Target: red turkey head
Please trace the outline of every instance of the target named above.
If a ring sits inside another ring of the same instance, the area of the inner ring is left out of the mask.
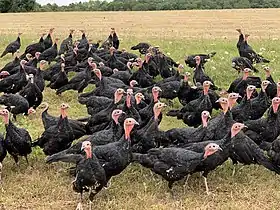
[[[265,81],[262,81],[261,87],[262,87],[263,92],[265,92],[265,91],[269,84],[270,86],[271,82],[267,80],[263,80]]]
[[[35,114],[36,112],[36,110],[32,107],[28,109],[28,115],[31,114]]]
[[[85,151],[86,153],[86,155],[87,159],[92,158],[92,149],[91,142],[89,141],[84,141],[82,144],[81,151]]]
[[[3,117],[4,121],[4,122],[7,126],[9,123],[9,111],[6,109],[2,109],[1,111],[0,109],[0,115]]]
[[[207,111],[203,111],[201,114],[202,123],[203,127],[207,127],[208,121],[211,117],[210,113]]]
[[[278,112],[278,110],[280,103],[280,98],[278,97],[274,97],[272,100],[272,104],[273,112],[276,113]]]
[[[158,102],[154,105],[153,109],[154,115],[154,119],[157,120],[158,120],[158,118],[161,112],[164,107],[167,107],[167,105],[163,103],[159,102]]]
[[[180,64],[179,63],[178,70],[180,74],[183,70],[184,68],[184,65]]]
[[[91,57],[90,56],[87,60],[87,61],[90,66],[93,61],[93,58]]]
[[[20,63],[21,67],[24,69],[26,64],[29,63],[25,60],[21,60]]]
[[[229,106],[229,102],[227,98],[224,98],[223,97],[219,98],[216,102],[217,104],[218,102],[221,106],[224,113],[225,114],[228,110]]]
[[[213,83],[209,81],[204,81],[203,83],[203,87],[204,95],[207,95],[209,91],[210,86],[214,84]]]
[[[141,102],[141,100],[145,100],[145,98],[143,94],[141,93],[137,93],[135,96],[136,104],[140,104]]]
[[[215,153],[220,150],[221,151],[222,151],[221,147],[217,144],[215,143],[210,143],[205,147],[204,152],[204,159],[205,159],[209,156]]]
[[[136,85],[138,85],[138,82],[135,80],[131,80],[130,83],[130,87],[132,88]]]
[[[123,110],[117,109],[113,111],[111,116],[112,116],[113,121],[114,119],[115,124],[119,124],[118,120],[121,115],[126,113],[122,111]]]
[[[0,79],[2,79],[8,76],[10,76],[10,73],[6,71],[1,71],[0,74]]]
[[[93,69],[93,70],[95,74],[99,79],[101,82],[102,77],[102,73],[101,73],[100,69]]]
[[[130,108],[131,106],[131,98],[133,95],[133,89],[127,89],[126,94],[127,92],[126,103],[127,107]]]
[[[41,71],[42,70],[43,70],[44,67],[47,63],[47,61],[43,60],[41,60],[39,66]]]
[[[200,65],[201,60],[200,56],[195,56],[195,58],[194,58],[196,62],[197,67],[199,65]]]
[[[192,75],[188,72],[185,72],[184,77],[184,81],[186,82],[190,79],[188,78]]]
[[[265,75],[266,73],[266,78],[270,77],[271,75],[271,71],[270,67],[264,67]]]
[[[246,126],[242,123],[235,123],[232,125],[231,132],[231,138],[232,138],[238,134],[243,128],[247,128],[247,126]]]
[[[38,59],[40,58],[38,57],[42,54],[40,52],[36,52],[35,54],[35,58]]]
[[[250,86],[247,86],[246,90],[247,100],[250,100],[254,91],[255,91],[256,87],[252,85],[248,85]]]
[[[62,103],[60,106],[62,118],[66,118],[67,117],[67,113],[66,110],[71,107],[66,103]]]
[[[158,100],[159,94],[159,92],[162,92],[161,88],[156,86],[152,88],[152,93],[154,101],[155,102],[159,101]]]
[[[228,96],[229,106],[230,110],[234,105],[237,101],[238,99],[239,98],[243,98],[237,93],[230,93]]]
[[[252,70],[248,68],[245,68],[243,71],[243,80],[246,80],[248,77],[250,73],[251,71],[252,73]]]
[[[131,118],[127,118],[126,120],[125,118],[124,125],[125,135],[125,139],[130,140],[130,134],[132,130],[135,125],[139,125],[139,124],[135,119]]]
[[[125,93],[124,89],[120,88],[116,90],[114,96],[114,100],[115,104],[119,102],[120,102],[120,101]]]

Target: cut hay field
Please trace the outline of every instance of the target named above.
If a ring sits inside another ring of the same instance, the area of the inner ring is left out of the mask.
[[[238,55],[236,44],[238,33],[234,30],[239,27],[251,35],[249,41],[256,51],[261,53],[272,61],[269,65],[273,70],[272,74],[276,82],[280,77],[280,9],[260,10],[186,11],[140,12],[90,12],[52,13],[0,14],[0,51],[2,52],[5,46],[16,38],[18,32],[23,32],[21,53],[29,43],[38,41],[41,32],[47,32],[49,28],[55,27],[54,37],[62,39],[67,38],[69,29],[85,29],[88,37],[94,40],[107,38],[111,27],[115,27],[121,41],[121,48],[129,49],[133,45],[139,42],[148,42],[154,45],[159,45],[163,52],[170,54],[175,60],[184,64],[184,57],[188,54],[216,51],[217,55],[205,66],[207,72],[215,81],[218,86],[227,89],[231,81],[237,77],[237,73],[231,67],[231,58]],[[208,175],[209,188],[214,195],[206,196],[203,179],[196,174],[191,177],[188,186],[184,187],[183,181],[175,184],[172,195],[168,192],[167,183],[147,170],[137,165],[132,164],[120,175],[112,179],[111,187],[97,195],[93,204],[95,210],[156,210],[215,209],[280,209],[280,177],[260,166],[246,166],[232,178],[232,164],[228,162]],[[37,148],[30,156],[31,167],[27,167],[26,162],[20,159],[20,170],[9,157],[3,161],[3,191],[0,190],[0,209],[11,210],[29,209],[34,210],[57,210],[76,209],[78,194],[72,192],[71,178],[66,170],[68,165],[59,163],[47,166],[44,162],[45,155]],[[44,93],[44,100],[50,104],[49,112],[53,115],[58,115],[58,105],[64,101],[70,104],[69,114],[71,118],[75,118],[87,115],[85,107],[77,103],[77,92],[67,91],[60,97],[56,96],[54,91],[47,88]],[[35,140],[43,131],[41,119],[41,110],[37,109],[36,116],[24,117],[19,116],[17,125],[26,128]],[[175,119],[164,116],[160,129],[168,129],[185,125]],[[0,60],[0,68],[11,60],[13,56],[9,55]],[[261,65],[257,65],[260,73],[256,74],[264,78],[264,73]],[[0,119],[0,131],[4,131],[4,124]],[[80,38],[81,34],[75,31],[75,38]],[[88,209],[85,199],[84,209]],[[93,87],[89,86],[86,91],[90,91]],[[188,71],[192,73],[192,69],[184,68]],[[178,103],[174,102],[176,108]]]

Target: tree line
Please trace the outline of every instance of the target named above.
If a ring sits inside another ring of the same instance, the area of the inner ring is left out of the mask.
[[[232,9],[255,8],[280,8],[280,0],[116,0],[110,1],[90,0],[86,2],[73,3],[67,6],[59,6],[56,4],[39,5],[35,0],[0,0],[0,12],[35,12],[67,11],[144,11],[167,10],[192,10],[197,9],[201,10],[206,9]]]

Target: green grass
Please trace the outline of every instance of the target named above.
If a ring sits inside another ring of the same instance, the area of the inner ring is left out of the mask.
[[[177,183],[174,187],[172,196],[168,191],[167,184],[160,177],[137,165],[132,164],[120,175],[112,179],[111,187],[97,195],[94,201],[94,209],[98,210],[111,209],[160,209],[164,210],[177,209],[279,209],[280,190],[279,177],[260,166],[246,166],[232,178],[232,164],[228,162],[209,175],[208,181],[212,196],[206,196],[203,179],[197,175],[192,176],[187,187],[183,187],[184,181]],[[40,149],[35,149],[29,157],[32,168],[28,167],[23,159],[20,160],[20,169],[16,168],[12,159],[8,156],[3,162],[3,192],[0,191],[0,203],[6,210],[15,209],[74,209],[77,204],[78,195],[72,191],[71,179],[66,170],[68,165],[59,163],[51,165],[44,164],[44,156]],[[237,76],[237,72],[231,68],[231,57],[238,56],[235,38],[227,39],[184,39],[176,34],[172,36],[169,34],[165,37],[149,36],[144,39],[136,34],[126,34],[121,42],[121,47],[128,49],[140,41],[146,41],[160,46],[164,53],[168,53],[177,61],[184,63],[184,57],[188,54],[216,51],[217,55],[205,65],[206,72],[211,76],[219,87],[227,89],[229,85]],[[44,100],[50,104],[49,112],[53,115],[59,116],[58,106],[64,101],[70,104],[69,114],[70,118],[77,118],[87,115],[86,108],[77,102],[77,92],[68,91],[61,96],[56,96],[54,91],[47,88],[44,93]],[[269,65],[273,70],[272,75],[277,82],[280,74],[277,68],[280,66],[279,59],[280,41],[271,39],[257,40],[251,39],[250,43],[258,53],[264,47],[263,55],[272,61]],[[38,109],[36,115],[28,117],[19,116],[16,125],[27,129],[34,140],[44,132],[41,120],[41,110]],[[164,116],[160,129],[166,130],[175,127],[184,127],[183,123],[174,118]],[[22,51],[28,43],[38,39],[39,30],[33,31],[27,28],[22,38],[23,42]],[[16,35],[9,31],[7,26],[7,31],[0,36],[0,52],[11,41],[15,39]],[[155,30],[155,25],[146,29],[151,35],[151,31],[157,31],[165,25],[160,22]],[[0,60],[0,68],[13,58],[9,55]],[[67,27],[57,36],[62,39],[67,36]],[[261,73],[255,74],[264,78],[264,72],[261,65],[257,65]],[[4,131],[4,122],[0,120],[0,132]],[[194,73],[187,66],[185,70]],[[91,38],[98,39],[95,33]],[[94,87],[89,86],[87,92]],[[174,105],[178,108],[178,101]],[[231,33],[235,33],[234,28]],[[81,36],[77,34],[77,39]],[[61,28],[64,22],[62,20]]]

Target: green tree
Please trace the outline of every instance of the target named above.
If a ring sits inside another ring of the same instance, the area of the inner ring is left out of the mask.
[[[13,0],[0,0],[0,11],[1,13],[5,13],[9,12],[12,7],[13,3]]]

